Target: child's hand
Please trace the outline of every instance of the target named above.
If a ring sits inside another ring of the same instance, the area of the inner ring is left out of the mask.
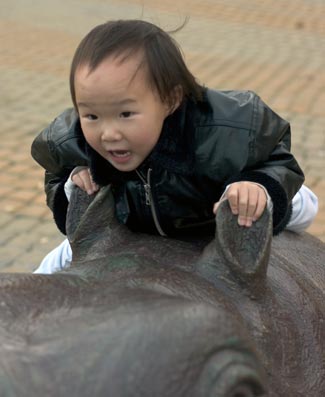
[[[76,185],[80,188],[85,191],[90,195],[98,191],[99,187],[92,179],[89,168],[85,167],[77,167],[77,168],[73,174],[72,173],[71,179],[75,185]]]
[[[237,182],[230,185],[223,198],[224,199],[228,199],[233,215],[238,215],[238,224],[242,226],[250,227],[262,214],[266,206],[267,200],[267,195],[264,189],[256,183],[244,181],[242,182]],[[221,201],[214,203],[213,212],[216,213],[218,207]]]

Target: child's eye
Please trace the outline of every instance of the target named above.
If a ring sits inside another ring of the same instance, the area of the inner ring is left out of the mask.
[[[88,114],[84,116],[86,119],[93,121],[93,120],[97,120],[99,118],[95,115],[91,114]]]
[[[120,112],[120,117],[123,118],[128,118],[130,117],[135,113],[130,111],[126,111],[121,113]]]

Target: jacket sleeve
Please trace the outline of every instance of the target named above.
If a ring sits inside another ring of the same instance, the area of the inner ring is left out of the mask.
[[[253,110],[249,162],[243,171],[239,174],[234,176],[227,181],[227,184],[238,181],[250,181],[259,183],[266,188],[273,202],[273,217],[274,235],[283,230],[290,218],[291,214],[291,200],[300,188],[304,180],[304,175],[296,160],[290,151],[291,147],[291,137],[290,124],[275,113],[256,95]]]
[[[68,200],[65,194],[64,187],[66,181],[71,173],[67,173],[66,177],[60,176],[45,171],[45,177],[44,181],[46,197],[46,201],[48,206],[52,211],[54,220],[59,230],[64,234],[66,234],[66,218],[68,206]]]
[[[35,161],[39,163],[45,170],[45,177],[44,181],[47,204],[53,213],[54,219],[60,231],[65,234],[65,224],[68,201],[65,195],[64,188],[65,183],[73,169],[77,166],[88,166],[88,159],[85,150],[85,140],[83,136],[78,117],[76,113],[73,109],[67,109],[60,115],[34,139],[31,149],[31,154]]]

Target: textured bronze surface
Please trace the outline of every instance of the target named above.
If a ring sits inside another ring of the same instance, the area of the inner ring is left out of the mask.
[[[247,397],[263,395],[274,397],[322,397],[324,393],[325,362],[324,294],[325,288],[324,243],[308,234],[300,236],[287,232],[272,240],[270,218],[267,212],[251,229],[240,228],[225,202],[218,211],[216,237],[213,241],[180,241],[154,236],[134,234],[115,220],[110,187],[101,189],[94,199],[76,189],[68,214],[68,235],[73,251],[73,265],[66,271],[52,275],[0,274],[0,396],[100,396]]]

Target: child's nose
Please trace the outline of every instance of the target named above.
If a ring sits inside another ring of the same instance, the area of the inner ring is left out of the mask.
[[[122,135],[118,128],[115,126],[109,125],[111,126],[105,126],[102,133],[102,140],[105,141],[117,141],[122,139]]]

